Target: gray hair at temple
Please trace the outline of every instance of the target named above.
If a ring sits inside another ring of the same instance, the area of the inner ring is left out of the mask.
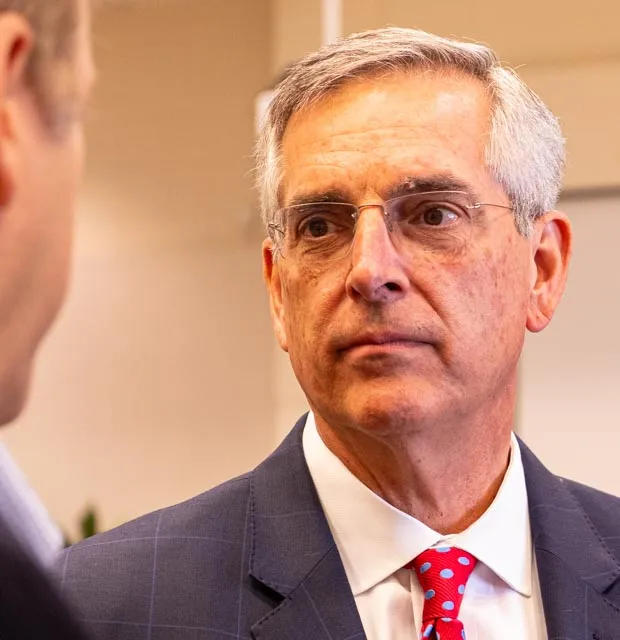
[[[490,136],[485,153],[487,167],[508,195],[514,208],[515,223],[521,234],[528,235],[532,228],[532,221],[555,206],[560,190],[564,166],[564,141],[557,119],[534,92],[529,89],[511,69],[502,66],[494,52],[484,45],[447,39],[418,30],[399,28],[385,28],[351,35],[310,54],[291,66],[275,89],[262,125],[256,149],[257,183],[260,194],[262,220],[267,226],[274,221],[279,205],[279,190],[282,173],[280,149],[286,127],[292,115],[345,84],[349,80],[408,70],[456,70],[477,78],[486,85],[492,100]]]
[[[28,22],[34,34],[34,43],[26,71],[28,81],[45,116],[50,125],[59,125],[68,118],[72,117],[72,107],[74,102],[76,74],[74,62],[75,44],[75,37],[80,17],[79,0],[0,0],[0,13],[11,12],[21,14]]]

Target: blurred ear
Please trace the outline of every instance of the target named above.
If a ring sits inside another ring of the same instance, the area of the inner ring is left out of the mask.
[[[268,238],[264,240],[262,247],[263,267],[263,275],[270,299],[270,309],[273,327],[276,338],[280,346],[284,351],[288,351],[287,339],[286,337],[284,308],[282,302],[282,284],[279,265],[274,256],[274,249],[272,240]]]
[[[6,206],[11,200],[14,192],[16,165],[15,143],[17,139],[17,110],[26,90],[28,90],[26,74],[34,40],[32,29],[26,19],[18,13],[4,12],[0,14],[0,207]]]
[[[526,326],[531,332],[538,332],[545,328],[550,321],[564,291],[572,249],[572,229],[569,219],[564,213],[557,211],[552,211],[547,213],[536,222],[533,247],[531,275],[531,287]]]

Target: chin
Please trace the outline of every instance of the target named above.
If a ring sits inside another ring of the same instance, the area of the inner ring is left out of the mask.
[[[21,414],[26,404],[27,394],[25,393],[18,397],[14,396],[7,398],[3,397],[0,403],[0,427],[4,426],[18,418]]]
[[[384,436],[410,433],[419,430],[426,424],[433,421],[427,408],[418,404],[401,402],[397,404],[371,403],[358,410],[355,422],[356,428],[371,434]]]
[[[29,364],[26,366],[22,366],[18,371],[4,372],[0,384],[0,426],[5,425],[15,420],[22,412],[27,402],[30,383],[30,372],[31,368]]]
[[[394,387],[364,389],[357,392],[352,389],[337,403],[328,408],[325,413],[328,421],[335,420],[335,424],[340,424],[378,436],[416,431],[445,417],[450,409],[445,395],[441,395],[436,387],[422,384],[399,389]]]

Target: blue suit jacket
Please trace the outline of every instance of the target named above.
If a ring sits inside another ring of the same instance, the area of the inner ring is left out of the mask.
[[[218,640],[249,638],[264,640],[302,639],[353,640],[365,637],[346,575],[306,466],[302,448],[302,418],[278,449],[253,471],[179,505],[155,512],[77,545],[65,552],[58,569],[65,593],[80,608],[81,616],[96,638],[108,640]],[[533,538],[549,638],[555,640],[620,640],[620,499],[554,476],[522,445]]]

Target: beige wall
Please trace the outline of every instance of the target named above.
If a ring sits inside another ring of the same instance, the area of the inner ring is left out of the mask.
[[[620,495],[620,474],[618,470],[618,453],[620,449],[620,420],[618,408],[618,390],[620,383],[620,285],[617,274],[617,240],[620,235],[620,194],[613,196],[567,198],[560,206],[570,214],[574,226],[576,241],[569,283],[564,299],[549,328],[540,334],[529,335],[522,361],[520,424],[521,435],[555,472]]]
[[[418,28],[450,37],[458,37],[484,42],[495,49],[504,60],[512,64],[534,64],[549,63],[568,64],[583,60],[602,60],[616,57],[620,51],[616,23],[620,10],[614,0],[595,0],[588,5],[572,0],[521,0],[518,4],[485,0],[445,0],[433,3],[410,0],[343,0],[344,12],[344,32],[349,33],[389,25]]]
[[[271,0],[271,62],[270,66],[274,79],[278,76],[286,66],[296,59],[318,48],[321,44],[321,0]]]

